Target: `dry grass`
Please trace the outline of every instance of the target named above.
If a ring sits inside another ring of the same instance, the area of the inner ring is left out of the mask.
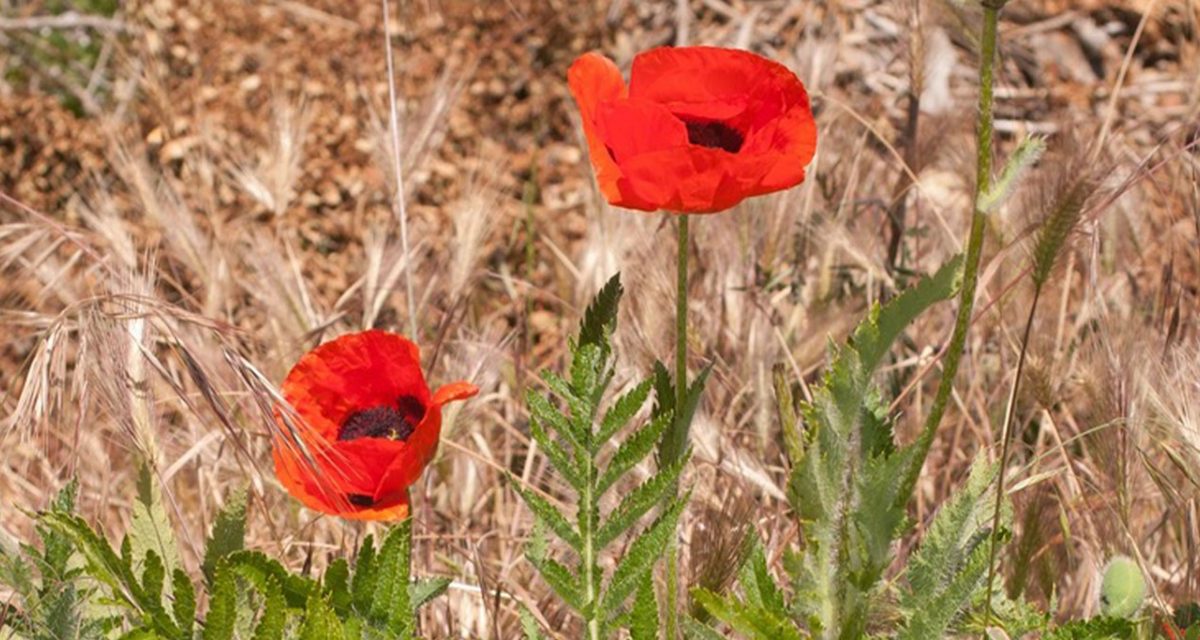
[[[721,523],[723,512],[751,513],[773,560],[797,537],[780,489],[785,473],[769,372],[778,361],[810,383],[820,374],[828,341],[844,337],[867,306],[956,253],[968,219],[973,97],[972,11],[956,3],[827,4],[768,1],[401,3],[395,23],[402,168],[410,251],[402,251],[391,199],[396,190],[379,4],[133,2],[119,18],[132,34],[103,33],[115,50],[104,113],[77,122],[35,91],[0,84],[0,296],[4,462],[0,467],[0,537],[28,539],[33,510],[72,474],[80,476],[82,513],[117,533],[128,519],[135,455],[154,459],[191,566],[211,519],[231,488],[251,486],[250,545],[293,563],[321,565],[372,529],[300,510],[273,478],[268,449],[273,389],[298,355],[321,340],[360,327],[408,327],[404,274],[410,274],[425,365],[431,381],[472,378],[484,392],[447,420],[439,459],[416,491],[417,567],[457,578],[449,596],[426,611],[431,636],[514,637],[516,601],[541,606],[553,628],[565,620],[520,555],[530,516],[502,480],[504,470],[544,492],[545,460],[531,455],[522,395],[543,368],[558,367],[581,306],[613,271],[621,270],[628,294],[617,339],[624,381],[671,351],[673,230],[660,216],[610,211],[594,191],[563,77],[578,52],[599,46],[625,64],[638,49],[679,41],[749,47],[790,64],[807,83],[817,108],[821,147],[803,187],[694,222],[691,366],[716,363],[695,432],[694,503],[685,519],[685,540]],[[1067,129],[1099,143],[1092,161],[1112,168],[1044,293],[1016,422],[1023,427],[1012,475],[1035,597],[1056,589],[1062,614],[1092,614],[1097,570],[1114,551],[1135,556],[1155,581],[1154,599],[1166,605],[1200,598],[1199,563],[1200,341],[1194,319],[1200,303],[1199,81],[1184,70],[1200,68],[1196,2],[1091,2],[1069,9],[1027,0],[1006,11],[998,107],[1001,152],[1026,133],[1046,134],[1053,150]],[[925,471],[912,514],[919,528],[998,431],[1028,303],[1029,187],[992,216],[979,308],[950,412]],[[954,313],[947,304],[918,322],[884,374],[905,440],[919,429]],[[907,212],[893,261],[889,212]],[[1034,171],[1053,177],[1066,166],[1044,161]],[[715,570],[698,557],[690,563],[710,580]],[[908,94],[919,94],[921,110],[911,116]]]

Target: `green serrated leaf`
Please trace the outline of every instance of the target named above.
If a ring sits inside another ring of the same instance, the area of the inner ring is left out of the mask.
[[[545,527],[536,522],[529,542],[526,546],[525,553],[526,558],[530,563],[541,575],[543,579],[566,604],[577,611],[581,609],[584,603],[581,581],[568,569],[560,563],[549,557]]]
[[[74,547],[82,554],[88,565],[89,575],[107,587],[113,595],[128,606],[137,609],[144,609],[145,603],[140,584],[135,578],[127,555],[118,556],[107,541],[97,533],[80,517],[70,514],[58,512],[42,513],[39,519],[41,523],[53,529],[71,541]]]
[[[148,465],[143,464],[139,466],[137,484],[137,500],[134,504],[128,537],[131,545],[135,565],[143,563],[149,550],[157,554],[167,574],[180,566],[177,545],[172,527],[163,504],[160,490],[153,472]]]
[[[588,434],[580,430],[575,422],[568,419],[550,404],[547,398],[531,390],[527,395],[527,406],[531,413],[531,419],[538,422],[543,426],[549,426],[559,435],[565,437],[576,451],[587,451]],[[577,412],[584,411],[570,389],[564,398],[572,407],[572,411]],[[543,374],[547,380],[555,377]]]
[[[618,398],[604,415],[593,448],[593,453],[597,451],[625,425],[629,422],[645,403],[653,386],[653,379],[647,379]]]
[[[663,464],[670,464],[682,458],[689,445],[688,440],[688,435],[693,418],[712,368],[712,364],[708,364],[696,377],[688,388],[685,403],[682,409],[673,413],[673,419],[659,445],[659,461]],[[666,402],[660,395],[663,389],[662,375],[656,370],[656,401],[660,402]],[[673,386],[669,392],[674,398],[674,391]]]
[[[739,575],[739,582],[746,596],[747,601],[754,606],[768,612],[779,619],[788,619],[788,608],[783,594],[770,574],[765,553],[761,542],[755,534],[752,539],[751,548]]]
[[[321,590],[318,584],[312,580],[290,572],[277,561],[260,552],[243,550],[228,554],[218,566],[226,565],[239,576],[247,580],[262,592],[266,593],[269,580],[274,579],[281,587],[289,605],[294,608],[303,608],[307,603],[311,594]]]
[[[229,496],[224,507],[218,514],[205,547],[205,554],[202,566],[202,570],[207,581],[211,582],[217,565],[221,559],[229,554],[243,549],[244,545],[247,492],[241,488]]]
[[[344,640],[346,631],[330,605],[319,593],[314,593],[309,596],[305,609],[304,619],[299,634],[300,640]]]
[[[629,628],[631,640],[659,640],[659,604],[657,599],[654,585],[653,572],[646,572],[636,591]]]
[[[619,304],[623,291],[620,281],[620,274],[616,273],[610,278],[593,299],[585,313],[581,324],[579,336],[579,346],[590,345],[607,347],[608,337],[615,329]]]
[[[330,563],[322,578],[323,592],[339,615],[348,611],[352,603],[352,596],[349,584],[350,575],[348,562],[343,558],[337,558]]]
[[[596,484],[596,495],[602,495],[616,482],[650,453],[659,442],[662,435],[671,421],[671,415],[663,415],[655,418],[626,439],[618,448],[609,462],[607,467]]]
[[[582,492],[584,485],[581,471],[571,457],[544,429],[539,419],[533,418],[530,422],[530,433],[532,438],[539,446],[546,457],[554,468],[572,488],[578,492]]]
[[[411,583],[409,587],[409,595],[413,610],[416,611],[433,599],[446,592],[452,581],[449,577],[434,577],[430,578],[421,579]]]
[[[634,590],[645,573],[651,570],[658,559],[662,557],[670,540],[676,535],[676,526],[690,496],[690,492],[683,497],[675,500],[673,505],[669,508],[631,544],[614,571],[603,599],[602,611],[617,611],[625,600]]]
[[[188,575],[181,569],[176,568],[172,574],[173,612],[176,624],[179,628],[181,635],[185,638],[192,638],[195,621],[196,609],[196,596],[195,589]]]
[[[961,258],[956,257],[932,275],[881,307],[876,304],[834,358],[822,383],[812,390],[812,400],[801,407],[808,434],[789,478],[789,500],[804,525],[806,544],[796,568],[796,612],[825,637],[859,637],[865,634],[876,586],[889,562],[893,539],[901,532],[908,496],[900,496],[896,480],[909,470],[912,451],[896,451],[885,407],[873,385],[872,376],[899,335],[923,310],[954,295],[960,278]]]
[[[638,520],[656,506],[673,497],[679,476],[689,457],[685,455],[682,459],[662,469],[627,495],[608,517],[596,534],[596,548],[603,548],[636,524]]]
[[[897,639],[916,640],[945,635],[951,623],[976,597],[982,589],[988,561],[988,541],[991,530],[994,494],[989,488],[997,466],[977,460],[965,487],[943,505],[934,519],[921,545],[909,559],[907,575],[910,588],[900,592],[899,605],[904,618]]]
[[[233,640],[237,617],[237,583],[234,571],[227,565],[223,563],[217,569],[212,586],[208,612],[205,618],[202,640]]]
[[[273,577],[268,577],[265,581],[263,591],[264,597],[259,618],[253,634],[253,640],[283,640],[287,624],[288,605],[284,592],[278,581]],[[310,598],[316,596],[315,592]]]
[[[415,622],[409,594],[409,587],[411,568],[411,543],[412,519],[409,518],[394,526],[385,538],[381,546],[377,563],[379,568],[376,578],[373,603],[370,610],[372,620],[384,622],[391,637],[407,640],[412,637],[415,631]]]
[[[573,549],[578,552],[582,547],[582,542],[580,535],[564,516],[548,501],[536,493],[522,487],[518,481],[510,476],[510,481],[514,489],[521,497],[539,521],[552,531]]]
[[[731,595],[723,597],[701,588],[692,590],[692,597],[716,619],[727,624],[739,633],[753,640],[800,640],[804,638],[787,617],[781,617],[765,609],[743,601]]]
[[[376,562],[376,552],[373,542],[373,536],[368,534],[360,547],[351,584],[352,598],[355,608],[362,613],[368,613],[374,600],[374,592],[378,568]]]
[[[142,589],[147,602],[162,603],[165,569],[156,552],[152,549],[148,549],[143,562]]]

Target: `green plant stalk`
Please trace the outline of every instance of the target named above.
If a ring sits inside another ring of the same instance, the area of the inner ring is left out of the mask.
[[[994,116],[993,111],[994,94],[993,90],[999,13],[1004,1],[984,1],[983,29],[981,43],[979,112],[977,127],[977,173],[973,204],[973,212],[968,239],[959,306],[954,329],[945,357],[942,374],[934,401],[922,430],[915,444],[915,452],[896,498],[907,503],[911,496],[947,406],[964,348],[971,321],[976,291],[987,216],[978,206],[981,195],[989,190],[991,182]]]
[[[689,225],[688,214],[678,215],[677,299],[676,304],[676,346],[675,409],[677,414],[682,411],[687,401],[687,325],[688,299],[687,294]],[[666,460],[666,464],[673,464],[676,460]],[[682,425],[685,429],[691,425]],[[677,422],[676,429],[680,426]]]
[[[585,614],[588,640],[602,640],[601,617],[598,583],[599,570],[598,563],[598,550],[595,542],[594,513],[597,507],[595,494],[596,474],[594,464],[586,464],[585,469],[586,476],[585,489],[582,496],[580,530],[583,546],[581,557],[585,582],[587,608]]]
[[[1001,516],[1005,482],[1005,473],[1013,437],[1012,423],[1016,400],[1019,390],[1027,355],[1031,330],[1042,289],[1040,285],[1035,288],[1026,324],[1024,328],[1016,371],[1007,402],[1002,427],[1002,442],[996,492],[996,502],[994,507],[989,544],[989,556],[983,624],[985,631],[991,620],[993,587],[995,576],[998,532]]]
[[[689,247],[689,216],[681,213],[677,218],[677,258],[676,347],[675,396],[674,410],[677,417],[682,413],[687,402],[688,383],[687,372],[688,251]],[[668,546],[666,574],[666,596],[665,637],[669,640],[675,640],[678,636],[677,606],[678,602],[678,558],[677,541],[673,540]],[[673,420],[672,429],[685,429],[682,440],[685,444],[676,454],[676,458],[685,450],[689,438],[690,424],[681,423],[677,418]],[[664,465],[674,464],[676,459],[659,461]]]

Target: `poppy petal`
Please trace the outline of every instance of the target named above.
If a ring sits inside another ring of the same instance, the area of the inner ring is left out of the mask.
[[[463,400],[475,396],[479,391],[478,387],[472,384],[462,381],[447,384],[439,388],[433,395],[432,404],[439,407],[444,405],[450,402]]]
[[[624,98],[627,94],[627,88],[618,68],[612,61],[596,53],[587,53],[576,60],[568,70],[568,86],[579,108],[590,157],[601,190],[608,199],[617,198],[616,182],[619,178],[620,171],[596,131],[596,112],[600,104]]]

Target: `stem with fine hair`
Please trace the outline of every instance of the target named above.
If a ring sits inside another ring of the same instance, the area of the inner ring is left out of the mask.
[[[977,172],[972,215],[956,322],[945,356],[941,379],[929,414],[915,444],[915,452],[902,480],[901,490],[897,494],[897,499],[907,503],[914,489],[948,403],[965,345],[973,311],[987,215],[979,208],[980,197],[991,188],[993,121],[993,90],[999,13],[1004,4],[1004,0],[985,0],[981,46],[979,112],[977,126]]]
[[[676,304],[676,349],[675,410],[677,416],[683,411],[687,397],[687,320],[688,300],[687,296],[689,224],[688,215],[678,215],[677,299]],[[673,459],[665,463],[675,463]]]
[[[1022,337],[1017,366],[1007,402],[1002,427],[1002,443],[997,482],[996,497],[992,520],[992,529],[990,535],[989,557],[983,626],[985,630],[990,622],[997,547],[996,542],[1001,518],[1005,480],[1005,473],[1013,436],[1012,422],[1016,402],[1027,355],[1031,330],[1042,289],[1039,284],[1035,289]]]
[[[671,430],[684,429],[684,435],[679,439],[681,446],[672,451],[673,459],[660,459],[660,465],[674,464],[687,448],[686,444],[689,438],[690,422],[682,422],[680,416],[684,414],[688,395],[687,368],[688,253],[689,245],[689,216],[681,213],[677,218],[677,245],[676,351],[674,415]],[[668,546],[666,578],[667,582],[666,603],[665,637],[672,640],[678,637],[677,625],[678,575],[678,556],[677,541],[673,540]]]

